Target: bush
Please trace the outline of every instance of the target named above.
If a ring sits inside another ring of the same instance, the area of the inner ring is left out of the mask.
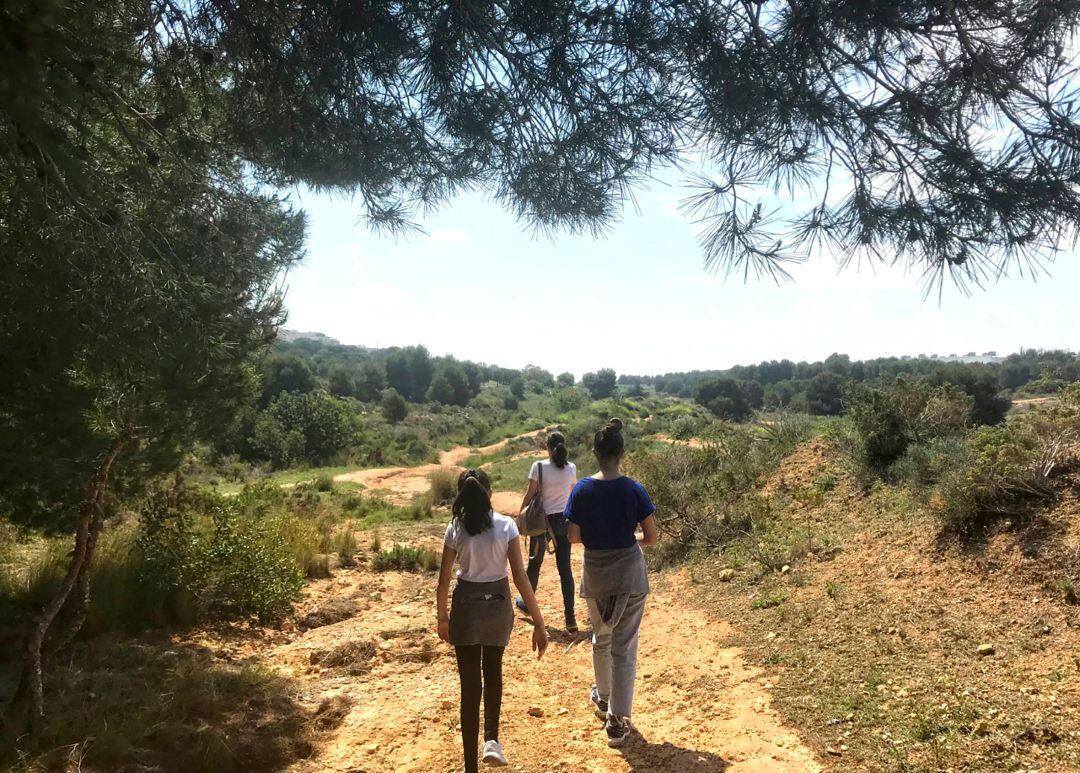
[[[190,609],[196,619],[234,619],[254,615],[265,623],[285,617],[299,594],[305,570],[299,563],[312,554],[318,537],[314,530],[273,506],[263,489],[248,488],[236,498],[208,497],[194,500],[175,492],[162,492],[152,497],[143,510],[137,543],[142,557],[139,574],[143,584],[162,600],[166,613],[183,618]]]
[[[739,422],[746,420],[753,411],[745,389],[743,383],[731,378],[711,378],[699,381],[695,389],[694,399],[718,417],[732,421]]]
[[[456,495],[457,476],[454,470],[448,467],[441,467],[428,474],[430,497],[435,505],[444,506],[452,503]]]
[[[390,571],[408,571],[412,572],[437,570],[439,566],[439,557],[431,550],[395,544],[389,550],[376,552],[372,560],[372,569],[377,572]]]
[[[888,467],[888,476],[891,480],[906,482],[918,488],[933,486],[945,479],[951,472],[964,463],[970,449],[968,436],[962,435],[934,439],[927,442],[910,445],[903,456]]]
[[[931,501],[932,507],[941,520],[945,531],[966,536],[996,517],[1025,515],[1042,506],[1056,494],[1052,479],[1063,470],[1074,468],[1080,463],[1080,384],[1067,389],[1058,405],[1029,412],[1004,425],[980,428],[972,435],[967,452],[943,478]]]
[[[754,427],[729,429],[700,448],[680,445],[636,452],[630,460],[630,471],[647,489],[658,509],[659,528],[669,539],[668,555],[672,558],[688,553],[696,548],[725,549],[733,547],[769,568],[787,559],[786,548],[776,534],[777,513],[769,500],[756,494],[756,485],[762,476],[774,468],[779,461],[809,436],[810,423],[781,415],[770,423]]]
[[[313,484],[316,491],[327,493],[328,492],[332,492],[334,488],[334,478],[330,475],[322,474],[317,476]]]
[[[347,403],[323,391],[303,393],[282,393],[275,397],[266,410],[259,415],[255,422],[252,446],[278,469],[304,462],[313,465],[326,463],[347,449],[355,435],[352,416]]]
[[[384,418],[392,424],[397,424],[404,420],[408,412],[408,407],[403,397],[396,389],[390,388],[383,392],[381,398],[381,408]]]
[[[847,414],[861,439],[864,462],[872,468],[881,470],[903,456],[910,445],[961,432],[969,425],[973,400],[951,384],[937,387],[922,379],[897,378],[871,386],[851,383],[844,395]]]

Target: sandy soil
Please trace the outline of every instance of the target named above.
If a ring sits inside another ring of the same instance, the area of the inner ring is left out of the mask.
[[[670,436],[664,433],[657,433],[653,437],[659,441],[669,443],[673,445],[680,445],[680,444],[695,448],[703,447],[705,442],[698,438],[694,437],[685,440],[681,440]]]
[[[678,574],[656,576],[643,625],[635,716],[642,737],[620,752],[605,745],[601,724],[588,709],[587,692],[592,682],[590,645],[587,632],[573,636],[563,631],[554,566],[545,566],[539,594],[543,610],[550,610],[551,648],[540,663],[530,651],[531,626],[520,616],[506,655],[502,739],[513,771],[615,772],[620,771],[816,771],[822,769],[796,735],[781,724],[773,710],[765,679],[743,661],[740,651],[723,644],[730,634],[726,624],[685,603],[687,579]],[[356,604],[355,614],[347,619],[297,634],[259,654],[260,661],[309,685],[311,703],[342,695],[353,703],[348,715],[317,755],[292,767],[298,773],[333,771],[357,773],[391,770],[407,773],[460,770],[457,675],[451,651],[435,634],[435,578],[433,574],[373,573],[361,567],[309,586],[308,609],[349,600]],[[353,673],[312,664],[349,642],[367,652]],[[423,535],[411,535],[410,543],[438,547],[436,524]],[[517,494],[500,494],[495,506],[510,510]]]
[[[425,493],[429,488],[428,475],[442,467],[457,467],[470,456],[493,454],[503,450],[513,441],[542,435],[547,430],[539,430],[503,440],[488,446],[477,448],[460,446],[447,450],[441,451],[438,463],[412,467],[395,467],[364,469],[340,474],[334,477],[334,481],[360,483],[369,490],[385,490],[387,500],[394,504],[406,504],[415,496]]]

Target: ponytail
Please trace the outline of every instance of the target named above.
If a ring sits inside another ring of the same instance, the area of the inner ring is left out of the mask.
[[[625,446],[622,434],[623,422],[617,418],[611,418],[603,428],[594,435],[593,450],[598,459],[619,459],[623,454]]]
[[[547,438],[547,447],[553,464],[559,469],[565,468],[568,460],[568,453],[565,444],[565,436],[560,432],[551,432]]]
[[[458,493],[452,505],[452,512],[454,519],[460,521],[468,535],[476,536],[492,526],[493,522],[491,502],[490,497],[491,483],[487,474],[483,470],[470,469],[462,472],[458,480]]]

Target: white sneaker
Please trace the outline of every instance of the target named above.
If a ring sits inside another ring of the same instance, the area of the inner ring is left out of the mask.
[[[499,767],[508,765],[507,759],[499,742],[494,740],[489,740],[484,743],[482,758],[483,762],[491,766]]]

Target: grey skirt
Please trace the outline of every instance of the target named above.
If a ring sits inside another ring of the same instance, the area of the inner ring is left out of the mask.
[[[450,643],[456,646],[482,645],[504,647],[509,644],[514,622],[514,617],[508,577],[497,581],[478,583],[459,579],[452,594],[449,627]]]

